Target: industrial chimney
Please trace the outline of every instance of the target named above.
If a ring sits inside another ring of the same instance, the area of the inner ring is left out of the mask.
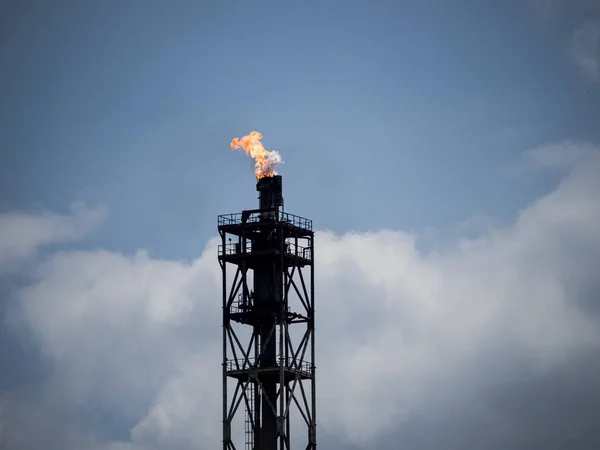
[[[278,208],[283,208],[282,180],[282,176],[278,175],[271,177],[264,177],[257,181],[256,189],[259,193],[259,209]]]
[[[259,209],[218,216],[218,228],[221,238],[218,257],[222,270],[223,292],[223,450],[232,450],[242,446],[234,441],[242,436],[247,450],[279,450],[290,449],[292,431],[290,414],[300,414],[306,424],[304,449],[316,450],[316,395],[314,325],[314,267],[313,262],[314,236],[311,220],[283,212],[282,176],[260,177],[256,186],[259,196]],[[296,342],[291,340],[295,329],[301,329],[303,338]],[[237,412],[241,410],[246,411],[243,420]],[[241,335],[249,336],[245,341]]]

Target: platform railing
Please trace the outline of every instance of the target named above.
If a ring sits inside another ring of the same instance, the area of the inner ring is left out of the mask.
[[[239,294],[239,295],[236,301],[232,302],[230,309],[230,313],[235,314],[247,313],[252,310],[253,306],[253,302],[251,298],[245,299],[243,294]]]
[[[289,358],[286,365],[288,368],[292,370],[308,376],[312,373],[312,367],[310,363],[306,361],[300,360],[302,361],[294,361],[290,358]]]
[[[310,260],[312,256],[312,249],[309,247],[297,245],[293,243],[287,243],[285,249],[285,254],[301,258]]]
[[[255,211],[247,213],[235,213],[219,215],[218,218],[218,226],[237,225],[247,223],[256,223],[264,220],[264,216],[269,216],[269,219],[276,222],[288,224],[305,230],[312,231],[312,220],[292,214],[280,211],[271,211],[267,212]]]
[[[252,254],[252,246],[251,241],[247,240],[245,246],[240,243],[229,243],[224,245],[220,244],[218,247],[218,254],[222,256],[226,256],[248,254]],[[310,247],[298,245],[293,243],[286,243],[284,250],[284,253],[289,256],[293,256],[298,258],[302,258],[308,260],[312,260],[312,250]]]
[[[229,243],[224,245],[220,244],[218,247],[218,251],[219,255],[234,255],[238,254],[251,253],[252,249],[252,245],[251,241],[247,240],[245,246],[242,245],[242,243]]]
[[[259,368],[254,357],[249,358],[227,359],[226,362],[226,368],[227,372],[234,372],[248,370],[255,370]],[[292,371],[297,372],[308,377],[312,372],[312,366],[308,361],[298,360],[294,360],[289,356],[285,361],[285,367]],[[275,368],[278,368],[279,358],[278,356],[275,361]]]
[[[304,218],[303,217],[284,212],[280,212],[280,221],[288,223],[296,227],[311,231],[312,231],[312,220]]]

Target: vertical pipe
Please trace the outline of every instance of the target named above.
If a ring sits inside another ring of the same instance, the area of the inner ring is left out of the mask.
[[[279,291],[280,295],[278,301],[280,302],[279,321],[279,391],[280,395],[279,402],[279,411],[277,421],[277,429],[279,437],[279,446],[280,450],[285,450],[284,426],[283,420],[285,392],[284,387],[285,386],[284,373],[285,364],[284,359],[284,349],[288,347],[284,345],[284,324],[286,319],[285,315],[287,299],[287,293],[285,289],[284,276],[285,269],[284,262],[285,257],[284,253],[285,249],[285,237],[283,234],[283,230],[279,229],[280,231],[279,241],[280,253],[280,262],[279,266],[280,276],[276,277],[280,287]]]
[[[310,240],[311,256],[311,268],[310,293],[311,297],[310,302],[311,316],[310,321],[312,330],[311,335],[311,363],[312,367],[311,390],[312,424],[311,423],[312,430],[309,431],[314,449],[316,449],[316,381],[315,346],[315,325],[314,288],[315,284],[314,275],[314,234],[313,232]]]
[[[286,419],[285,417],[286,425],[286,437],[287,447],[289,450],[291,443],[290,422],[290,412],[289,410]],[[288,384],[286,384],[286,409],[287,407],[287,403],[288,405],[291,401],[290,389]]]
[[[226,365],[227,361],[227,328],[228,324],[227,303],[227,278],[226,280],[227,263],[223,259],[222,264],[222,287],[223,303],[222,307],[223,311],[222,337],[223,343],[223,356],[222,368],[223,412],[223,450],[227,450],[229,448],[230,426],[227,419],[228,402],[227,395],[227,369]],[[222,251],[225,251],[226,239],[226,233],[221,231],[222,243]]]
[[[254,384],[254,410],[255,420],[254,441],[255,449],[259,450],[262,448],[261,431],[261,393],[260,388],[258,384],[255,379]],[[255,338],[254,351],[254,366],[258,363],[260,348],[259,333],[255,326],[254,333]]]
[[[285,342],[284,346],[285,360],[285,367],[287,368],[289,364],[289,347],[288,343],[289,329],[287,321],[286,319],[283,323],[284,329],[284,336]],[[284,268],[284,301],[285,310],[287,311],[289,302],[289,293],[288,284],[290,283],[288,269]],[[289,449],[290,443],[290,414],[288,409],[288,412],[284,418],[285,424],[285,448]],[[282,394],[285,393],[285,403],[283,408],[282,406],[281,415],[286,410],[290,400],[289,395],[289,387],[288,383],[285,383],[285,389],[281,389]]]
[[[278,439],[277,397],[278,371],[274,370],[277,366],[277,333],[274,333],[276,327],[282,300],[281,290],[282,280],[281,254],[277,258],[277,253],[281,253],[282,244],[282,236],[275,232],[277,228],[275,224],[279,214],[272,210],[260,214],[264,232],[257,237],[255,249],[266,253],[265,259],[254,268],[255,306],[260,317],[259,329],[261,353],[258,363],[264,374],[261,378],[262,389],[261,414],[261,450],[276,450]],[[259,209],[278,209],[282,202],[281,176],[260,179],[256,185],[259,192]]]

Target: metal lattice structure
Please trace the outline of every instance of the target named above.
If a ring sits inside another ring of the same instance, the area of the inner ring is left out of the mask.
[[[261,178],[256,185],[259,196],[259,209],[218,216],[218,228],[221,239],[218,258],[222,269],[223,295],[223,450],[241,449],[243,445],[234,443],[239,434],[247,450],[289,450],[291,446],[292,425],[291,412],[300,414],[304,427],[306,450],[316,450],[316,401],[314,315],[314,236],[311,220],[283,212],[282,181],[281,176]],[[240,433],[233,432],[235,423],[241,423]],[[242,415],[243,419],[236,422],[236,417]]]

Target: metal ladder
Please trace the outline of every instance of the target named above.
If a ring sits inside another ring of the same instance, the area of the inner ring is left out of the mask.
[[[253,450],[254,444],[254,432],[252,424],[252,418],[254,415],[254,411],[247,408],[245,410],[245,450]],[[254,383],[248,383],[246,387],[246,394],[248,399],[249,407],[254,409]]]

